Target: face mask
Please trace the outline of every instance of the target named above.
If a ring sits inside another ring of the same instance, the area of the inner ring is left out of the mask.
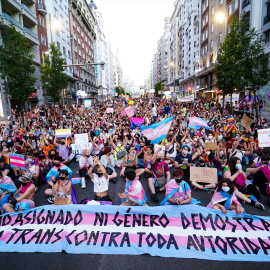
[[[27,158],[27,160],[30,164],[33,160],[31,158]]]
[[[206,151],[206,154],[209,156],[211,152],[210,151]]]
[[[56,167],[60,167],[60,164],[58,163],[54,163],[55,168]]]
[[[22,182],[21,185],[23,186],[27,186],[28,184],[29,183]]]
[[[194,138],[194,141],[197,142],[199,140],[196,138]]]
[[[89,156],[91,155],[86,155],[87,158],[91,157]]]
[[[61,145],[64,145],[65,143],[66,142],[61,142]]]
[[[212,139],[213,137],[214,136],[209,136],[209,139]]]
[[[205,160],[200,159],[199,162],[201,164],[205,163]]]
[[[6,141],[9,143],[10,143],[13,141],[11,140]]]
[[[202,133],[205,133],[205,130],[202,130]]]
[[[269,163],[268,162],[264,162],[261,164],[268,166]]]
[[[121,147],[121,143],[118,143],[117,146],[118,147],[120,148]]]
[[[185,156],[188,152],[187,150],[183,150],[182,152]]]
[[[236,168],[239,170],[242,170],[242,165],[240,164],[236,164]]]
[[[222,134],[221,136],[220,134],[218,137],[219,140],[222,140],[223,138]]]
[[[160,163],[162,160],[163,159],[159,158],[156,160]]]
[[[228,187],[222,187],[222,190],[225,192],[227,192],[231,189]]]
[[[185,139],[185,143],[186,141],[188,144],[189,140],[190,139]]]
[[[181,183],[182,179],[176,179],[174,180],[178,183]]]
[[[235,137],[237,141],[239,138],[238,136]]]
[[[98,177],[101,177],[103,174],[104,173],[97,173]]]
[[[66,177],[63,176],[59,177],[59,180],[65,180],[65,178]]]
[[[135,154],[133,153],[128,153],[132,156]]]

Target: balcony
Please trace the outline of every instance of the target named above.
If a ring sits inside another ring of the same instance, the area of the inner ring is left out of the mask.
[[[270,14],[267,14],[264,18],[264,25],[268,23],[270,20]]]
[[[31,25],[35,24],[36,25],[37,23],[36,14],[25,5],[23,4],[21,5],[22,9],[22,14],[24,18],[24,19],[27,23]]]
[[[3,4],[3,1],[2,2],[2,7],[3,5],[4,4],[5,8],[7,8],[7,10],[11,13],[15,12],[14,13],[21,11],[21,1],[19,0],[8,0],[7,2],[6,0]]]
[[[24,34],[30,44],[35,45],[39,45],[38,35],[33,32],[29,29],[25,27],[22,29],[24,30]]]
[[[77,0],[72,0],[72,4],[74,8],[77,8],[78,4],[77,5]]]
[[[7,14],[3,12],[1,15],[1,19],[2,21],[0,22],[0,26],[7,27],[12,26],[10,25],[14,25],[15,26],[17,31],[22,33],[22,25],[17,21],[13,18]]]
[[[243,9],[250,4],[250,0],[244,0],[242,4],[242,9]]]
[[[47,10],[46,7],[43,3],[39,2],[38,5],[38,11],[44,16],[48,15],[47,14]]]

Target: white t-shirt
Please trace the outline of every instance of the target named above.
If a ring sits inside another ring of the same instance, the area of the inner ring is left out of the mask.
[[[242,161],[243,158],[245,154],[245,151],[241,151],[237,149],[235,151],[230,153],[229,158],[233,157],[237,157]]]
[[[163,151],[165,151],[165,146],[163,145],[155,144],[154,147],[154,153],[155,153],[159,150],[157,149],[161,147],[162,149],[161,153],[163,154]]]
[[[85,162],[86,160],[86,164],[84,164],[88,167],[93,164],[93,159],[91,155],[89,158],[81,156],[79,160],[79,166],[82,166]]]
[[[175,143],[167,149],[167,153],[166,156],[173,158],[175,158],[177,153],[176,148],[177,144]],[[172,150],[173,147],[173,152],[171,154],[168,152]]]
[[[108,190],[109,182],[109,177],[106,179],[104,175],[100,178],[99,178],[97,174],[93,173],[94,178],[92,179],[91,179],[94,184],[94,190],[95,194],[96,192],[100,193]]]
[[[157,116],[157,110],[155,105],[152,109],[152,116]]]

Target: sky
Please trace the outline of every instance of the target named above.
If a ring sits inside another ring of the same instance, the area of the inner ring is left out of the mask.
[[[133,80],[136,86],[144,85],[144,81],[145,75],[150,75],[151,64],[153,57],[157,50],[157,42],[161,37],[164,31],[164,20],[166,16],[171,16],[174,10],[174,2],[177,0],[94,0],[95,4],[102,15],[102,19],[104,27],[104,32],[107,40],[112,44],[113,52],[116,53],[117,49],[119,58],[122,68],[124,74],[128,75],[130,81]]]

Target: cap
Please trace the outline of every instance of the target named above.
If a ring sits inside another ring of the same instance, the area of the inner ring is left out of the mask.
[[[24,182],[26,180],[32,180],[32,174],[30,173],[27,173],[23,174],[21,177],[20,176],[18,180],[21,182]]]

